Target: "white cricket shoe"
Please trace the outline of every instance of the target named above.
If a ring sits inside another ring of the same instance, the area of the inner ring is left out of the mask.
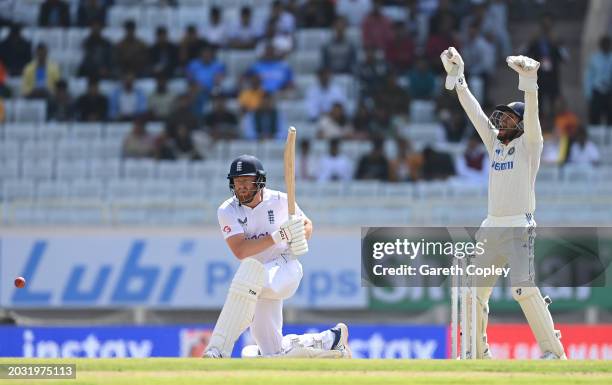
[[[223,356],[219,350],[213,347],[205,351],[203,358],[223,358]]]
[[[332,330],[336,330],[340,332],[340,337],[338,342],[335,347],[332,348],[332,350],[336,350],[342,353],[342,358],[352,358],[352,352],[349,345],[348,340],[348,328],[346,324],[342,323],[338,323]]]

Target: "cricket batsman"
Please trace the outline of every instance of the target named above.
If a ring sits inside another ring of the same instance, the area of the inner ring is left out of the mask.
[[[441,53],[442,62],[447,74],[445,85],[448,90],[455,89],[461,105],[483,141],[490,158],[488,201],[488,216],[482,223],[476,235],[477,241],[484,241],[485,254],[475,256],[474,263],[478,266],[503,266],[509,264],[513,298],[518,302],[539,345],[543,359],[566,359],[559,331],[555,330],[552,318],[548,308],[550,297],[543,298],[535,284],[534,273],[534,254],[535,222],[533,214],[535,209],[535,182],[543,146],[543,139],[538,113],[538,96],[537,73],[540,63],[526,56],[509,56],[506,60],[509,67],[519,74],[518,89],[524,92],[524,102],[515,101],[506,105],[498,105],[488,119],[470,91],[464,76],[464,63],[460,55],[453,46]],[[488,317],[488,303],[497,275],[489,278],[480,278],[477,290],[477,306],[476,329],[476,352],[469,352],[469,356],[476,358],[491,358],[486,332]],[[468,332],[472,329],[468,327],[463,332]]]
[[[286,194],[266,188],[266,174],[261,162],[255,156],[243,155],[232,161],[228,176],[230,192],[234,195],[221,204],[218,210],[218,219],[222,234],[232,252],[241,262],[231,283],[227,297],[203,357],[214,358],[230,357],[236,340],[248,327],[258,346],[243,350],[243,356],[273,356],[336,358],[351,358],[351,353],[348,343],[348,329],[343,322],[324,332],[301,335],[282,336],[283,317],[282,312],[283,301],[293,296],[303,275],[302,266],[297,257],[308,252],[308,241],[312,235],[313,225],[296,204],[296,215],[290,219]]]

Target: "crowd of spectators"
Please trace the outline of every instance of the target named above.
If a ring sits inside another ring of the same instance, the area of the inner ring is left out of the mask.
[[[494,102],[489,99],[491,77],[502,58],[513,52],[507,25],[508,5],[504,0],[477,1],[289,0],[272,2],[266,20],[255,21],[253,7],[242,6],[235,24],[229,24],[220,5],[208,8],[205,25],[187,25],[179,41],[173,41],[166,26],[157,26],[152,45],[138,37],[138,20],[125,21],[122,37],[114,43],[103,34],[112,0],[81,0],[74,16],[64,0],[45,0],[40,8],[38,24],[43,27],[85,27],[90,30],[82,43],[83,57],[76,74],[87,79],[87,88],[82,95],[71,95],[67,80],[43,42],[32,47],[17,24],[12,24],[8,35],[0,44],[0,97],[11,97],[11,90],[5,85],[6,76],[21,76],[21,97],[46,100],[49,121],[133,121],[133,131],[124,139],[123,154],[127,157],[154,157],[160,159],[203,159],[193,140],[198,134],[212,141],[231,139],[281,139],[288,123],[278,102],[302,97],[305,115],[316,131],[313,136],[330,141],[329,155],[320,161],[325,172],[316,174],[322,179],[354,178],[402,181],[444,179],[455,174],[478,182],[486,178],[485,155],[454,95],[443,91],[439,53],[449,46],[458,47],[464,59],[468,78],[478,99],[487,109]],[[546,149],[549,162],[597,162],[596,150],[589,145],[588,134],[564,101],[559,84],[560,68],[568,53],[554,36],[552,17],[543,17],[539,34],[520,50],[540,61],[540,95],[544,126],[554,146]],[[408,125],[413,100],[435,102],[435,116],[442,126],[446,142],[465,143],[465,152],[458,160],[429,146],[416,153],[408,140],[400,136],[401,129]],[[603,38],[598,52],[592,57],[585,75],[586,95],[590,104],[590,124],[606,121],[610,124],[612,57],[609,38]],[[322,45],[316,81],[304,90],[297,89],[295,69],[289,63],[288,56],[299,49],[296,31],[313,28],[329,28],[330,39]],[[254,52],[245,72],[231,75],[218,52],[229,49]],[[372,150],[354,165],[341,155],[342,140],[372,140]],[[340,75],[350,75],[358,85],[356,95],[349,95],[334,79]],[[156,138],[146,132],[146,121],[165,121],[165,130]],[[386,139],[396,140],[398,159],[386,159],[382,145]],[[184,78],[188,85],[182,93],[174,94],[168,86],[170,79]],[[149,95],[137,85],[140,78],[155,78],[155,89]],[[347,28],[359,28],[361,45],[347,37]],[[108,93],[100,91],[100,81],[113,80],[117,86]],[[304,165],[304,178],[315,178],[308,166]],[[177,1],[159,1],[161,5],[176,6]],[[394,5],[392,13],[384,6]]]

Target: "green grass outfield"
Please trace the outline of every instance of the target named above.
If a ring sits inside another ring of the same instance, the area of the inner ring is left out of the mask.
[[[319,384],[347,384],[351,385],[372,384],[381,385],[404,384],[454,384],[481,384],[485,385],[506,384],[518,385],[531,384],[612,384],[612,361],[501,361],[415,360],[317,360],[295,359],[242,359],[207,360],[195,358],[102,359],[37,359],[1,358],[0,364],[51,363],[75,363],[77,367],[77,380],[0,380],[0,384],[121,384],[132,385],[165,384],[264,384],[268,385]]]

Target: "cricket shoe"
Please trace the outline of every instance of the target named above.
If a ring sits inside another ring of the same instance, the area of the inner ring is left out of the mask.
[[[567,360],[567,357],[564,352],[563,355],[561,357],[554,353],[549,351],[543,353],[540,359],[545,360]]]
[[[349,345],[348,340],[348,328],[346,324],[342,323],[338,323],[335,327],[329,329],[336,335],[337,341],[332,345],[331,350],[338,350],[341,354],[341,358],[352,358],[352,352]]]
[[[219,350],[215,348],[211,348],[207,350],[206,350],[203,356],[203,358],[223,358],[223,356]]]

